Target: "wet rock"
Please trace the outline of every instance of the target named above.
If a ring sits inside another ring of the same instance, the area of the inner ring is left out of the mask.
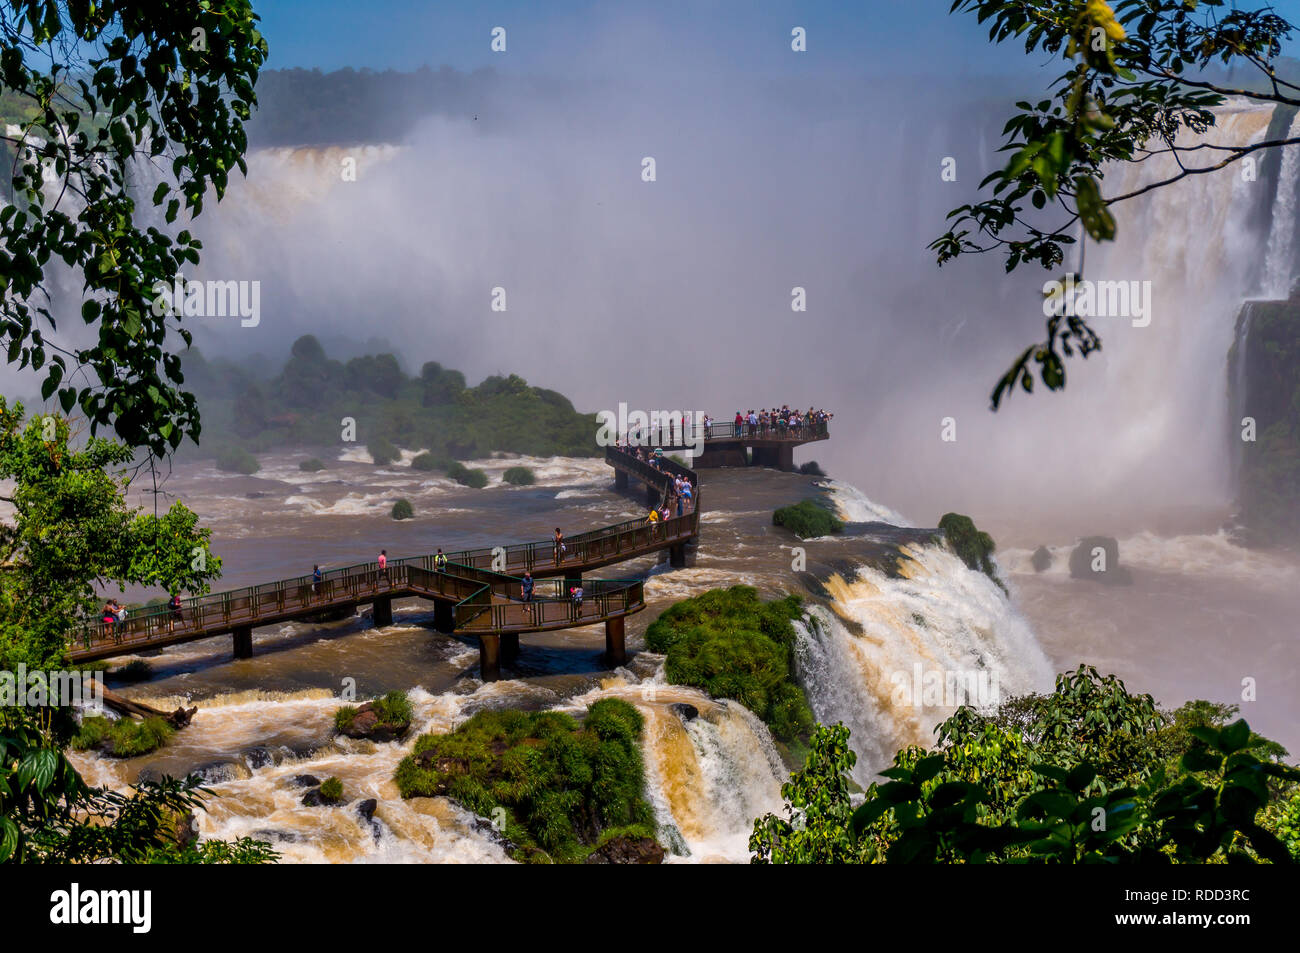
[[[1040,545],[1034,552],[1031,558],[1031,564],[1036,572],[1043,572],[1050,568],[1053,562],[1053,558],[1051,553],[1046,546]]]
[[[668,706],[682,721],[687,722],[694,720],[699,716],[699,711],[697,707],[686,703],[673,703]]]
[[[291,779],[291,783],[296,786],[305,788],[310,787],[318,787],[322,781],[313,775],[307,774],[302,774],[296,776]]]
[[[370,798],[360,801],[356,806],[356,810],[359,816],[366,822],[373,822],[373,818],[377,807],[377,799]]]
[[[267,492],[263,491],[250,491],[245,494],[246,498],[251,499],[259,499],[267,497],[271,494]]]
[[[210,762],[196,767],[190,771],[210,783],[219,783],[246,779],[252,774],[246,764],[231,762]]]
[[[304,806],[314,807],[335,806],[339,803],[338,800],[328,799],[322,795],[320,788],[314,788],[307,791],[302,797],[301,802]]]
[[[665,853],[664,849],[654,838],[621,836],[612,838],[588,856],[585,862],[589,864],[662,864]]]
[[[1114,537],[1095,536],[1082,538],[1071,554],[1069,564],[1071,576],[1077,579],[1083,579],[1112,584],[1128,584],[1132,582],[1131,572],[1125,567],[1121,566],[1118,543]]]
[[[263,747],[255,747],[245,752],[243,756],[245,762],[250,770],[254,771],[260,768],[274,764],[275,760],[274,756],[270,749]]]
[[[259,829],[252,832],[250,836],[255,840],[268,841],[276,841],[292,843],[300,842],[304,839],[302,835],[296,832],[271,829]]]

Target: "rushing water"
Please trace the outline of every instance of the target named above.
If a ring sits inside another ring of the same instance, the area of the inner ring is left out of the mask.
[[[90,781],[121,787],[140,777],[200,771],[220,795],[199,825],[204,836],[255,835],[273,840],[290,861],[484,861],[505,859],[491,831],[442,798],[400,800],[391,776],[419,732],[448,730],[481,708],[510,706],[581,711],[597,697],[622,696],[644,713],[648,794],[674,861],[744,860],[754,817],[780,807],[779,787],[787,773],[763,724],[742,706],[664,683],[661,655],[640,651],[616,673],[603,669],[601,627],[525,636],[517,665],[499,683],[480,682],[474,644],[432,631],[430,607],[411,599],[397,605],[393,625],[375,629],[365,614],[322,626],[295,622],[256,631],[252,659],[232,660],[230,639],[221,637],[150,653],[154,678],[127,691],[157,705],[198,704],[195,721],[159,752],[127,762],[77,755]],[[709,470],[701,474],[706,502],[700,544],[689,567],[676,571],[648,557],[606,570],[611,575],[645,574],[648,610],[628,621],[629,646],[638,649],[647,622],[672,602],[718,586],[749,583],[769,597],[793,590],[809,598],[812,615],[801,640],[800,662],[817,718],[851,724],[863,782],[903,743],[922,741],[952,706],[892,707],[875,703],[883,680],[915,663],[995,671],[1007,692],[1049,688],[1052,670],[1011,602],[989,581],[931,542],[929,532],[892,528],[879,520],[890,513],[845,483],[765,470]],[[494,477],[489,489],[471,490],[400,463],[378,469],[361,453],[349,450],[318,474],[296,468],[305,453],[264,457],[262,471],[251,477],[224,475],[203,464],[179,464],[167,484],[210,524],[230,587],[368,559],[381,547],[396,555],[545,537],[556,524],[572,533],[638,515],[639,493],[617,494],[603,460],[504,458],[476,461]],[[418,717],[406,741],[382,744],[333,737],[332,718],[344,686],[353,683],[362,699],[399,687],[410,692]],[[815,495],[872,522],[851,522],[843,535],[805,542],[807,569],[794,570],[793,539],[770,524],[773,507]],[[371,824],[352,808],[305,808],[295,776],[340,777],[349,805],[373,797],[380,805]],[[538,485],[514,488],[496,482],[504,468],[519,462],[536,470]],[[386,514],[397,495],[413,501],[416,519],[394,523]],[[900,558],[901,578],[888,578],[875,568]]]

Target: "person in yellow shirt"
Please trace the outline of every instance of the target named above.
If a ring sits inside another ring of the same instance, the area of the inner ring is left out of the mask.
[[[657,508],[651,510],[648,517],[646,521],[649,523],[655,523],[659,521],[660,517],[659,513]]]

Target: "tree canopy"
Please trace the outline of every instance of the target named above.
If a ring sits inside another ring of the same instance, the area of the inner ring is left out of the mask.
[[[110,426],[130,447],[146,447],[158,457],[201,432],[196,399],[184,390],[180,362],[168,340],[173,333],[187,345],[191,340],[178,315],[154,307],[156,282],[170,283],[188,265],[197,265],[201,243],[186,229],[173,236],[146,222],[135,197],[143,180],[168,224],[199,215],[210,192],[220,200],[235,168],[246,173],[244,124],[256,102],[254,85],[267,53],[249,0],[210,0],[180,4],[162,0],[16,0],[0,8],[0,79],[8,102],[20,104],[25,119],[0,136],[12,164],[10,202],[0,212],[0,340],[10,364],[44,373],[42,398],[57,396],[65,413],[78,406],[94,432]],[[50,290],[58,259],[83,281],[80,317],[92,333],[57,327]]]

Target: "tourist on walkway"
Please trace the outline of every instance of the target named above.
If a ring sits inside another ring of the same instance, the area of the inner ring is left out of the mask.
[[[535,583],[533,578],[530,572],[526,571],[522,577],[521,588],[522,598],[524,602],[531,602],[533,598],[534,587]]]
[[[170,599],[169,604],[171,615],[169,622],[169,632],[174,631],[176,625],[179,623],[183,624],[183,615],[181,598],[177,592],[173,592]]]
[[[377,579],[382,578],[391,585],[391,581],[388,574],[386,550],[382,550],[377,559],[378,569]]]
[[[315,596],[318,592],[318,587],[323,579],[323,574],[318,564],[314,564],[312,574],[311,593]]]
[[[438,548],[434,560],[435,570],[440,573],[446,573],[448,561],[441,548]]]
[[[564,543],[564,538],[560,528],[556,527],[554,533],[553,541],[554,549],[554,565],[559,566],[567,549]]]

